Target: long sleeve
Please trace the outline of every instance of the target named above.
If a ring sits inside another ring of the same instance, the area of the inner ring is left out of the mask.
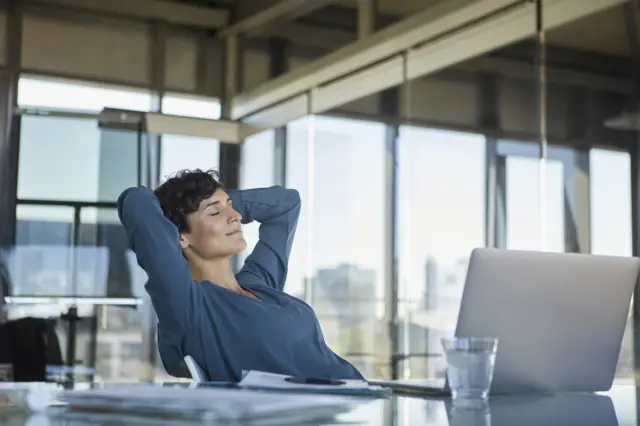
[[[278,186],[268,188],[233,191],[228,191],[234,207],[242,216],[242,223],[248,223],[255,221],[260,222],[259,235],[259,240],[253,251],[248,257],[241,272],[253,273],[264,279],[268,285],[279,290],[283,289],[287,274],[289,257],[300,212],[301,204],[299,193],[293,189],[288,189]]]
[[[144,269],[149,278],[145,288],[149,294],[164,333],[182,341],[187,330],[193,325],[194,309],[201,295],[199,286],[192,280],[188,264],[183,256],[179,242],[177,229],[163,214],[158,200],[150,190],[140,187],[127,189],[120,195],[117,205],[119,217],[125,229],[130,247],[135,252],[138,264]]]

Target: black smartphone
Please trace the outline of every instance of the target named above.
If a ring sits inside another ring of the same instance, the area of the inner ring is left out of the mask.
[[[331,385],[336,386],[345,385],[346,382],[338,380],[327,379],[319,378],[297,377],[289,377],[284,380],[291,383],[299,384],[316,385]]]

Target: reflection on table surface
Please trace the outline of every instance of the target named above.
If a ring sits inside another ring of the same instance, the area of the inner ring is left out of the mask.
[[[486,409],[464,410],[455,408],[449,400],[434,400],[412,397],[396,396],[386,399],[360,400],[351,412],[341,415],[331,422],[308,424],[387,426],[420,426],[425,425],[448,426],[574,426],[612,426],[637,424],[637,398],[640,388],[632,385],[616,385],[610,392],[599,394],[575,394],[552,396],[508,396],[492,397]],[[196,423],[178,419],[166,419],[118,414],[106,414],[75,412],[57,408],[43,414],[28,415],[8,408],[0,409],[0,426],[72,426],[91,425],[95,426],[134,425],[174,425],[207,424],[200,421]],[[120,385],[112,384],[107,387]]]

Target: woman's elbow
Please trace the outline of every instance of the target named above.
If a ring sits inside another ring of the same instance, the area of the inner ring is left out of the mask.
[[[301,204],[301,198],[298,190],[290,188],[285,189],[287,192],[287,203],[293,208],[299,208]]]

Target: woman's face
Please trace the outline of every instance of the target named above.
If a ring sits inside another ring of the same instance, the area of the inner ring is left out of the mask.
[[[247,247],[241,228],[241,215],[233,209],[231,200],[223,189],[218,189],[213,195],[200,203],[199,209],[188,217],[189,233],[180,233],[180,242],[183,250],[191,251],[200,258],[207,260],[232,256],[241,252]]]

